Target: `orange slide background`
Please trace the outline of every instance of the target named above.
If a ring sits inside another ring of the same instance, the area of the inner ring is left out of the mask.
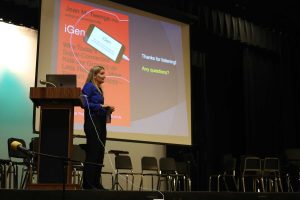
[[[116,110],[112,116],[112,125],[121,126],[130,126],[130,83],[129,62],[123,59],[117,64],[104,55],[90,46],[84,41],[84,37],[89,26],[93,24],[98,27],[125,46],[125,55],[130,58],[129,51],[129,21],[128,16],[108,10],[96,8],[67,0],[62,0],[61,3],[60,8],[57,57],[58,59],[56,68],[58,74],[77,74],[77,86],[82,88],[90,68],[96,65],[101,65],[105,67],[106,71],[106,81],[103,85],[105,98],[105,103],[111,105],[115,106]],[[76,108],[74,120],[75,124],[83,124],[83,110],[80,108]]]

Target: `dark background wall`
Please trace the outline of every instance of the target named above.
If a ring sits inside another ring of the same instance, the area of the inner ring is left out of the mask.
[[[209,175],[220,170],[222,156],[226,153],[231,153],[238,158],[242,155],[273,156],[281,156],[286,148],[300,148],[299,123],[300,117],[299,100],[299,41],[300,25],[297,21],[299,17],[300,4],[287,1],[275,3],[264,3],[257,1],[237,0],[223,1],[196,1],[180,0],[172,1],[162,0],[158,2],[147,0],[116,1],[127,5],[173,18],[191,24],[191,58],[192,112],[192,126],[193,146],[183,146],[167,145],[167,152],[169,156],[173,156],[180,160],[190,160],[193,184],[193,190],[206,190]],[[2,0],[0,6],[0,16],[5,21],[9,21],[38,29],[40,4],[39,0]]]

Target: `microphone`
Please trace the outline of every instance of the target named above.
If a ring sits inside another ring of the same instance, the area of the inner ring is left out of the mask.
[[[17,141],[13,141],[10,145],[12,150],[16,151],[20,151],[21,152],[31,156],[33,155],[33,152],[28,149],[24,147],[23,147],[22,143],[21,143]]]
[[[46,81],[41,79],[39,82],[40,82],[40,84],[44,85],[49,84],[53,86],[53,87],[57,87],[54,83]]]

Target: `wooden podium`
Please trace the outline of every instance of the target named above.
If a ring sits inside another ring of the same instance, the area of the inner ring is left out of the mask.
[[[40,130],[39,143],[38,168],[38,184],[71,184],[71,171],[72,173],[71,163],[63,158],[71,158],[73,141],[74,108],[74,106],[81,106],[82,104],[80,96],[81,92],[80,88],[47,87],[46,87],[30,87],[30,98],[33,102],[35,106],[40,106]],[[45,156],[42,154],[49,155],[51,156]]]

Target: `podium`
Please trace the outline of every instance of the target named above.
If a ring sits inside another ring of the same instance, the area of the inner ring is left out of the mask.
[[[39,148],[39,152],[37,161],[38,177],[38,184],[71,184],[72,163],[68,162],[66,158],[71,158],[73,141],[74,108],[74,106],[81,106],[82,102],[80,96],[81,92],[81,88],[46,87],[30,87],[30,98],[33,102],[35,106],[40,106],[40,125]],[[48,156],[43,156],[43,154],[47,155],[51,155],[54,157]]]

